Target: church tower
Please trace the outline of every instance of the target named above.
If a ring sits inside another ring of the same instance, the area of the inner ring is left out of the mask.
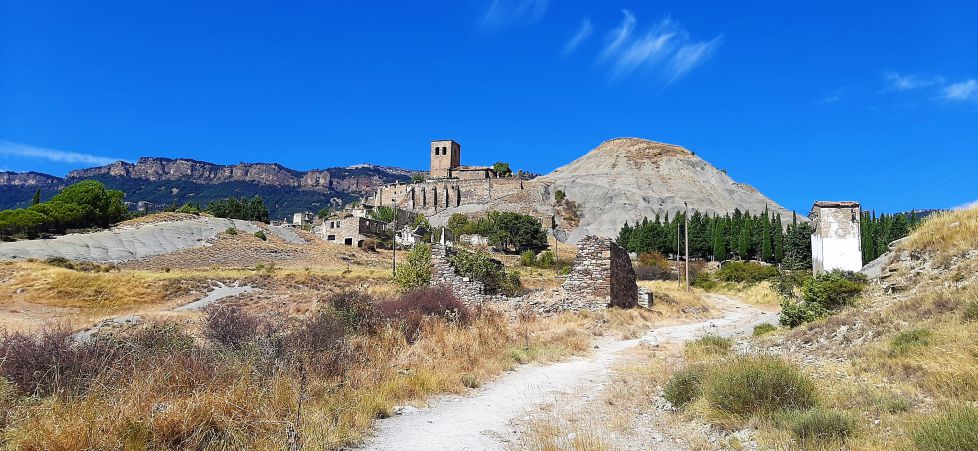
[[[460,145],[456,142],[452,140],[437,140],[431,142],[431,155],[430,178],[446,178],[451,176],[451,170],[460,167]]]

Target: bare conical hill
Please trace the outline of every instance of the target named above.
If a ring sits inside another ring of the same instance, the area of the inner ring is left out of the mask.
[[[606,141],[580,158],[539,179],[552,185],[552,190],[563,190],[569,198],[581,206],[581,224],[567,236],[571,242],[587,234],[615,237],[625,221],[634,222],[644,217],[653,217],[657,214],[673,213],[684,209],[684,202],[688,202],[689,208],[708,213],[724,214],[738,208],[742,211],[761,212],[766,206],[773,212],[790,219],[791,213],[749,185],[737,183],[728,176],[688,150],[679,146],[634,138],[620,138]]]

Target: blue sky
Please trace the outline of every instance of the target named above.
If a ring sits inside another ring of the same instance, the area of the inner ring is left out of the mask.
[[[814,199],[854,199],[880,211],[952,207],[978,200],[978,2],[695,2],[515,0],[426,2],[130,2],[61,2],[0,0],[0,169],[63,174],[70,169],[147,156],[188,157],[220,163],[269,161],[300,169],[371,163],[426,169],[428,140],[453,137],[463,145],[463,163],[488,164],[503,159],[518,168],[545,173],[574,159],[608,138],[634,136],[682,145],[788,208],[806,211]]]

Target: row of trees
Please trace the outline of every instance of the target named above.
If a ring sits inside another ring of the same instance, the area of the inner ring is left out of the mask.
[[[718,260],[738,259],[743,260],[759,260],[772,263],[779,263],[789,268],[803,269],[811,266],[810,223],[800,222],[794,213],[790,223],[784,226],[780,215],[772,214],[767,209],[761,214],[753,214],[736,209],[733,213],[722,216],[705,214],[694,210],[689,217],[689,253],[691,258]],[[657,214],[653,221],[646,218],[633,226],[626,223],[620,231],[617,243],[629,251],[638,253],[655,252],[667,255],[685,251],[683,224],[686,218],[682,211],[670,218],[668,212],[663,219]]]
[[[907,236],[920,221],[915,211],[908,214],[900,213],[890,215],[882,214],[877,217],[875,212],[867,212],[863,211],[861,219],[860,228],[863,262],[865,264],[879,257],[887,251],[889,243]]]
[[[245,197],[216,200],[209,203],[207,207],[206,211],[216,217],[252,221],[269,222],[269,213],[260,196],[256,196],[250,199]]]
[[[123,201],[124,192],[116,190],[107,190],[103,184],[97,181],[87,180],[70,185],[46,202],[40,202],[40,192],[35,192],[31,206],[27,208],[0,211],[0,237],[7,238],[11,237],[34,238],[43,234],[60,234],[72,229],[83,229],[95,227],[107,227],[128,217],[129,213]]]

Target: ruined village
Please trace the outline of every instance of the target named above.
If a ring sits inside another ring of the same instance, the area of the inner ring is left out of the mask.
[[[929,2],[602,2],[527,0],[400,2],[30,2],[0,2],[0,451],[176,450],[555,451],[978,450],[978,21],[976,0]]]

